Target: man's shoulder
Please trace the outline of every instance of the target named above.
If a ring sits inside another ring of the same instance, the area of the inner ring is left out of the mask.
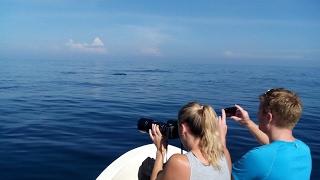
[[[310,150],[309,146],[302,141],[298,139],[296,139],[295,142],[295,144],[297,147],[309,152],[310,152]]]
[[[298,139],[295,139],[295,140],[291,142],[283,141],[276,141],[271,143],[267,145],[261,146],[262,150],[264,148],[270,150],[271,150],[277,153],[277,152],[290,153],[290,152],[295,153],[305,153],[310,154],[310,150],[309,146],[302,141]]]
[[[303,142],[299,140],[295,140],[295,141],[290,143],[286,142],[273,142],[269,144],[260,146],[252,149],[246,153],[242,158],[247,159],[247,162],[254,162],[255,164],[268,165],[272,164],[272,163],[275,159],[282,160],[286,158],[295,158],[296,156],[305,157],[311,159],[311,155],[309,147]],[[283,154],[280,157],[279,154]]]
[[[259,166],[269,166],[272,160],[277,155],[277,151],[278,151],[277,145],[271,143],[271,144],[264,145],[256,147],[250,150],[244,155],[241,158],[238,162],[244,165],[248,163],[251,167],[256,165]]]
[[[263,145],[252,149],[249,151],[233,164],[232,170],[232,174],[235,180],[236,179],[250,179],[258,177],[263,177],[266,173],[266,169],[269,169],[270,166],[272,166],[272,155],[273,157],[274,153],[269,153],[272,152],[269,148],[271,146],[267,145]]]
[[[235,179],[243,178],[248,179],[255,177],[264,177],[269,176],[268,172],[270,172],[274,168],[279,169],[284,162],[290,162],[291,165],[297,162],[303,162],[308,165],[301,169],[310,169],[311,165],[311,159],[309,147],[306,144],[299,140],[295,140],[297,141],[291,142],[277,141],[272,143],[254,148],[249,151],[236,162],[233,165],[233,169],[232,173]],[[282,167],[287,167],[286,165]]]
[[[270,144],[262,145],[254,148],[247,152],[248,155],[254,156],[258,156],[263,155],[264,158],[267,154],[274,153],[277,151],[277,145],[272,143],[271,143]]]
[[[272,159],[272,157],[274,153],[272,146],[268,145],[264,145],[262,146],[256,147],[250,150],[239,159],[234,165],[237,166],[241,166],[255,168],[258,166],[264,166],[268,164],[268,160]]]

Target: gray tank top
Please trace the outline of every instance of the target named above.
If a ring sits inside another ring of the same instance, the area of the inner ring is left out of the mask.
[[[192,152],[189,152],[185,154],[187,156],[191,169],[190,168],[191,171],[190,180],[211,180],[215,179],[224,180],[230,180],[231,176],[229,172],[227,161],[225,157],[222,158],[219,163],[220,167],[220,169],[218,169],[212,166],[208,166],[203,164],[196,158]]]

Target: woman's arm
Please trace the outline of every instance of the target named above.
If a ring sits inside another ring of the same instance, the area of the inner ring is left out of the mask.
[[[226,145],[226,136],[227,132],[226,117],[225,111],[226,110],[222,109],[222,116],[220,116],[218,117],[219,123],[219,127],[221,140],[222,144],[224,147],[224,154],[227,161],[230,174],[231,174],[232,168],[232,164],[231,157]]]
[[[157,150],[156,154],[156,158],[152,172],[150,179],[151,180],[156,180],[158,175],[163,169],[163,160],[164,154],[161,152]]]
[[[150,137],[156,146],[157,150],[156,154],[156,158],[152,173],[150,179],[153,180],[173,180],[180,179],[184,180],[184,179],[188,180],[190,176],[190,169],[188,160],[186,156],[181,154],[176,154],[171,157],[170,158],[166,164],[164,168],[163,169],[163,164],[164,156],[166,152],[166,139],[163,138],[159,129],[158,125],[152,124],[152,128],[149,132]]]
[[[159,126],[155,124],[152,124],[152,128],[149,130],[149,134],[157,149],[156,154],[156,158],[155,162],[150,179],[151,180],[156,180],[159,173],[163,168],[163,162],[164,156],[166,152],[166,142],[165,144],[166,139],[162,137],[162,135],[159,129]]]

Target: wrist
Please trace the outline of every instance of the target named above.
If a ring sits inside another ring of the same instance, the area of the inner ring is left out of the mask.
[[[223,147],[226,147],[226,137],[222,138],[221,139],[221,143]]]
[[[159,156],[159,158],[163,158],[163,157],[165,153],[165,152],[158,150],[157,149],[156,155],[157,159]]]
[[[250,129],[256,125],[251,119],[247,119],[249,120],[246,120],[244,126],[248,128],[249,129]]]

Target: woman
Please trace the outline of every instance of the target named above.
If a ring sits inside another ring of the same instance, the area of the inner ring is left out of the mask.
[[[164,180],[188,179],[193,180],[197,179],[201,180],[210,179],[230,179],[231,165],[231,161],[230,156],[225,144],[225,137],[227,132],[227,128],[225,120],[226,118],[224,110],[222,110],[222,117],[217,117],[216,113],[210,106],[192,102],[186,105],[179,111],[178,118],[179,136],[182,143],[189,153],[183,154],[176,154],[171,157],[163,169],[163,162],[166,151],[165,146],[166,139],[162,135],[159,129],[158,125],[153,124],[149,132],[151,138],[157,148],[155,164],[151,176],[151,180],[160,179],[158,180],[166,179]]]

